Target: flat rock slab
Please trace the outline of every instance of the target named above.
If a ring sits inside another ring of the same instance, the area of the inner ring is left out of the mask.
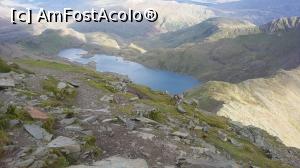
[[[93,163],[91,166],[82,165],[72,166],[68,167],[70,168],[148,168],[148,166],[147,162],[143,159],[127,159],[122,157],[114,156],[109,158]]]
[[[75,141],[73,139],[66,137],[60,136],[50,142],[50,143],[46,146],[50,148],[55,148],[64,149],[70,152],[71,153],[75,153],[80,152],[81,149],[79,144]]]
[[[10,87],[15,87],[15,81],[12,79],[10,79],[0,78],[0,87],[5,87],[3,88]]]
[[[137,136],[145,140],[154,140],[152,139],[156,136],[154,135],[149,133],[139,132],[138,131]]]
[[[52,139],[53,135],[49,133],[44,129],[37,125],[33,124],[29,125],[30,124],[25,124],[27,125],[24,125],[25,130],[35,138],[35,139],[42,140],[50,141]]]
[[[143,117],[137,117],[139,118],[135,118],[135,120],[143,123],[152,124],[159,124],[159,123],[153,120]]]
[[[171,134],[174,136],[176,136],[182,138],[187,138],[189,135],[189,133],[185,132],[181,132],[177,131]]]
[[[26,108],[26,109],[28,113],[31,117],[31,118],[35,119],[40,120],[46,121],[45,120],[49,119],[49,117],[47,113],[43,112],[36,108],[29,106],[27,107]]]
[[[76,120],[76,118],[66,118],[68,119],[64,119],[60,121],[60,124],[65,125],[69,125],[73,124]]]

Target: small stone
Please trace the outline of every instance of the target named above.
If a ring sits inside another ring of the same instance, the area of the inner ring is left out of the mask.
[[[227,134],[223,133],[222,131],[218,131],[218,136],[221,140],[225,142],[228,141],[228,137]]]
[[[232,144],[237,147],[241,147],[243,145],[240,143],[236,140],[232,138],[228,138],[228,142]]]
[[[27,125],[24,125],[25,130],[32,135],[35,139],[42,140],[50,141],[51,140],[53,135],[49,133],[44,129],[37,125],[33,124],[29,125],[30,124],[25,124]]]
[[[77,125],[71,125],[66,127],[65,126],[65,130],[70,131],[75,131],[80,132],[84,129],[83,128]]]
[[[141,132],[136,132],[138,137],[139,137],[145,140],[152,140],[155,136],[155,135],[147,133]]]
[[[73,124],[76,120],[76,118],[67,118],[62,120],[61,119],[60,124],[65,125],[69,125]]]
[[[8,77],[0,76],[0,87],[3,88],[15,87],[15,83],[14,79],[10,78],[12,77],[6,76]]]
[[[133,102],[139,100],[139,97],[134,97],[130,98],[130,101]]]
[[[196,130],[203,130],[203,127],[199,126],[197,126],[193,129]]]
[[[93,131],[89,130],[87,131],[82,131],[83,134],[91,136],[92,134],[93,136]]]
[[[181,113],[186,113],[186,110],[180,105],[177,106],[177,111]]]
[[[210,132],[209,131],[209,126],[204,126],[203,128],[202,126],[202,131],[206,133]]]
[[[47,95],[41,95],[40,98],[45,101],[49,99]]]
[[[9,123],[10,127],[14,127],[21,124],[20,120],[15,120],[17,119],[13,120],[10,120]]]
[[[15,167],[20,168],[25,168],[30,166],[34,161],[34,159],[30,158],[30,159],[19,162],[18,161],[15,165]]]
[[[92,123],[96,121],[97,120],[97,116],[91,116],[83,120],[83,122],[88,123]]]
[[[136,126],[136,123],[133,121],[129,119],[125,121],[127,122],[125,123],[127,128],[130,130],[134,130]]]
[[[75,153],[80,152],[81,149],[79,144],[75,141],[73,139],[66,137],[60,136],[58,137],[52,141],[47,145],[50,148],[56,148],[68,150],[71,153]]]
[[[29,106],[27,107],[26,108],[27,112],[28,112],[31,117],[31,118],[44,121],[49,119],[49,117],[47,113],[43,112],[36,108]]]
[[[71,81],[72,82],[68,82],[68,84],[76,88],[79,88],[80,86],[77,82]]]
[[[159,124],[159,123],[153,120],[143,117],[137,117],[139,118],[135,118],[135,120],[143,123],[150,124],[156,124],[154,125],[158,124]]]
[[[59,82],[57,86],[57,89],[61,90],[66,88],[67,86],[67,84],[63,82]]]
[[[38,147],[34,153],[32,155],[36,157],[37,158],[41,158],[47,155],[48,154],[48,150],[47,147]]]
[[[188,134],[190,133],[177,131],[171,134],[174,136],[176,136],[182,138],[186,138],[190,135]]]
[[[109,102],[109,103],[113,102],[114,99],[113,96],[109,96],[105,95],[106,96],[103,96],[100,100],[104,102]]]
[[[209,151],[210,150],[206,148],[196,147],[191,147],[192,151],[193,149],[193,154],[197,154],[197,155],[201,154],[205,154],[204,153]]]
[[[106,119],[102,120],[102,123],[115,122],[119,120],[116,118],[112,118],[114,119]]]

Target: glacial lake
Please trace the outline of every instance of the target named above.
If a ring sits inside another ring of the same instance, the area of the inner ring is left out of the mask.
[[[171,94],[179,94],[200,84],[198,80],[190,76],[162,70],[152,69],[138,63],[130,61],[125,60],[121,57],[105,55],[97,54],[93,56],[88,58],[82,57],[83,54],[87,54],[87,52],[81,49],[67,49],[60,52],[58,56],[69,60],[69,61],[78,63],[83,64],[87,64],[90,62],[96,62],[96,70],[102,72],[111,72],[120,74],[128,76],[134,83],[144,85],[149,87],[154,90],[157,90],[165,92],[166,91]]]

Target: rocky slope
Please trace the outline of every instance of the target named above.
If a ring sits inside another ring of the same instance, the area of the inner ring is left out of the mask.
[[[279,141],[262,130],[252,127],[244,127],[236,123],[231,122],[224,118],[208,114],[197,108],[197,101],[180,97],[171,97],[163,93],[155,92],[147,88],[132,83],[124,77],[113,74],[99,73],[82,67],[59,61],[36,60],[23,57],[12,60],[7,64],[0,60],[0,99],[1,103],[0,114],[0,140],[1,152],[0,165],[5,168],[26,167],[34,168],[53,167],[61,168],[71,166],[71,168],[86,167],[116,168],[121,165],[127,168],[168,167],[251,167],[255,166],[264,167],[297,167],[300,162],[300,151],[293,148],[287,148]]]
[[[249,80],[236,84],[232,84],[220,82],[209,82],[198,90],[191,91],[190,96],[197,97],[200,101],[204,103],[203,106],[207,111],[215,111],[217,115],[226,117],[239,122],[245,125],[251,125],[265,130],[272,135],[279,137],[286,145],[300,148],[300,143],[299,139],[300,135],[300,127],[299,123],[300,119],[300,113],[299,108],[300,100],[299,98],[300,92],[299,88],[300,84],[300,68],[289,71],[281,71],[273,77],[265,79],[257,79]],[[219,108],[212,109],[212,107],[206,106],[210,102],[214,102],[219,105]]]
[[[289,18],[285,17],[283,18],[277,19],[267,24],[261,26],[261,30],[265,32],[272,33],[274,33],[282,31],[289,31],[297,29],[300,29],[300,17],[291,17]]]

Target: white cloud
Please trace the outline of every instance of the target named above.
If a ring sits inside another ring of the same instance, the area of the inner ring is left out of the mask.
[[[26,3],[20,2],[16,0],[1,0],[0,3],[0,4],[2,7],[17,8],[29,8],[34,9],[38,8],[37,4],[33,3]]]

